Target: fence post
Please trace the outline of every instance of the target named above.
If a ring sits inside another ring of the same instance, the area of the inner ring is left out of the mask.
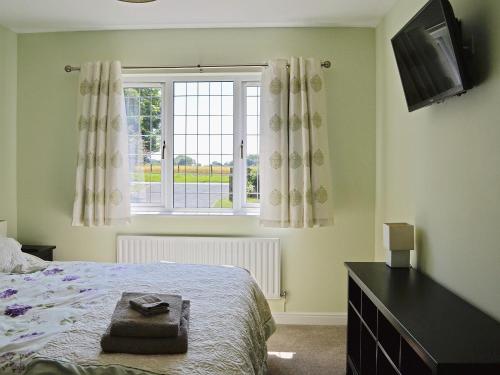
[[[233,190],[233,169],[231,166],[229,169],[230,172],[229,177],[229,193],[232,194]]]

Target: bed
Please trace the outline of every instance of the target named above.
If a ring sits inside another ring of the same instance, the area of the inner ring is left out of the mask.
[[[45,270],[29,274],[0,274],[0,308],[3,313],[0,317],[0,373],[33,375],[46,374],[110,375],[171,374],[225,374],[264,374],[266,370],[266,340],[274,331],[274,323],[268,304],[258,286],[248,272],[241,268],[218,266],[190,265],[162,263],[157,264],[129,265],[80,262],[52,262]],[[191,301],[191,313],[189,327],[189,349],[185,355],[150,355],[106,354],[101,352],[100,339],[108,324],[116,303],[123,291],[151,292],[180,294]]]

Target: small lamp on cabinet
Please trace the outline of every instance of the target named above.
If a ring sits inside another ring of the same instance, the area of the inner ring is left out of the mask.
[[[386,263],[389,267],[396,268],[410,268],[410,251],[414,249],[414,226],[407,223],[385,223],[383,226],[383,240],[386,251]]]

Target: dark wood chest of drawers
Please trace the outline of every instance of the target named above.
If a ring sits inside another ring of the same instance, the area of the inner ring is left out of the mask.
[[[482,312],[425,275],[413,269],[391,269],[383,263],[345,263],[349,273],[348,289],[347,374],[370,375],[500,375],[500,323]]]

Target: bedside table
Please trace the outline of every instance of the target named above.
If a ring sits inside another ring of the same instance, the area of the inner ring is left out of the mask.
[[[40,258],[44,260],[51,261],[53,260],[53,251],[56,247],[57,246],[39,245],[22,245],[22,251],[29,254]]]

